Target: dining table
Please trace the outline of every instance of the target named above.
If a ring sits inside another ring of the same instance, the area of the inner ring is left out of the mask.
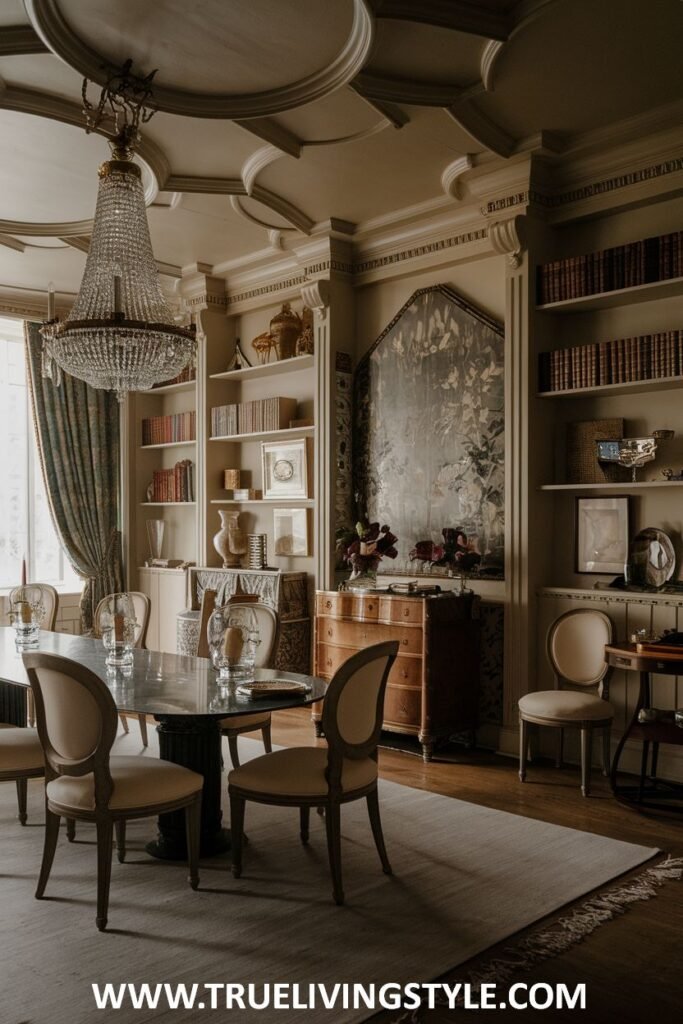
[[[132,666],[115,668],[106,665],[106,653],[102,640],[56,632],[41,631],[35,650],[62,656],[88,668],[106,684],[119,711],[153,716],[157,723],[160,757],[198,772],[203,778],[200,855],[210,856],[226,852],[230,846],[229,829],[223,827],[221,797],[223,772],[221,720],[242,715],[307,706],[324,699],[328,683],[317,677],[271,669],[255,669],[254,680],[259,682],[278,681],[304,684],[300,692],[283,694],[271,693],[257,697],[240,692],[234,683],[220,683],[211,661],[205,658],[134,649]],[[0,627],[0,721],[17,726],[26,726],[28,680],[12,626]],[[161,859],[178,860],[186,858],[184,811],[161,814],[158,819],[158,835],[145,846],[150,854]]]

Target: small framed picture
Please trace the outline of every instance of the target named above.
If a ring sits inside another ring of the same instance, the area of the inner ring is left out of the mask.
[[[292,498],[308,498],[308,477],[306,439],[302,439],[286,441],[263,442],[261,446],[263,481],[263,499]]]
[[[307,510],[303,508],[274,508],[273,512],[274,524],[274,555],[307,557],[309,553],[308,532],[308,517]]]
[[[576,572],[581,573],[599,574],[606,573],[622,573],[628,560],[629,540],[628,507],[628,496],[579,498],[576,504]]]

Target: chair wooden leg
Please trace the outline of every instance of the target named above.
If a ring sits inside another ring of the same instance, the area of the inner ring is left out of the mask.
[[[30,728],[35,727],[35,704],[32,690],[28,690],[27,697],[27,723]]]
[[[375,843],[380,859],[384,873],[388,875],[392,875],[392,870],[385,847],[381,822],[378,794],[377,788],[367,795],[367,804],[370,822]]]
[[[651,773],[650,778],[656,781],[657,775],[658,756],[659,750],[659,741],[652,741],[652,750]]]
[[[74,819],[67,819],[66,821],[67,837],[68,841],[72,843],[75,839],[76,833],[76,823]]]
[[[592,755],[592,728],[581,728],[581,790],[584,797],[588,797],[590,790],[591,765]]]
[[[96,821],[98,862],[97,866],[97,903],[96,920],[97,928],[101,931],[106,930],[110,885],[113,847],[113,823],[111,819],[104,818]]]
[[[340,803],[331,800],[326,806],[326,813],[325,818],[329,861],[333,884],[333,897],[336,904],[340,906],[344,904],[344,895],[342,884]]]
[[[526,721],[520,717],[519,726],[520,745],[519,748],[519,778],[521,782],[525,782],[526,774],[527,750],[528,742],[528,729]]]
[[[58,839],[60,823],[60,817],[49,810],[46,805],[46,819],[43,854],[40,872],[35,894],[36,899],[40,899],[43,897],[53,862]]]
[[[115,825],[116,844],[117,852],[117,858],[119,863],[124,863],[126,852],[126,820],[116,820]]]
[[[611,726],[607,726],[603,730],[603,775],[609,778],[611,767]]]
[[[188,865],[189,871],[188,880],[192,889],[196,890],[199,885],[199,863],[200,841],[201,797],[201,791],[195,800],[187,806],[185,812],[186,842],[188,854]]]
[[[27,794],[28,780],[25,778],[16,779],[16,784],[18,807],[18,818],[22,826],[26,826],[27,816]]]
[[[241,875],[242,869],[242,856],[243,834],[245,807],[245,800],[231,793],[230,796],[230,808],[231,820],[230,824],[231,844],[232,870],[233,876],[238,879]]]
[[[228,741],[230,756],[232,764],[235,769],[240,767],[240,763],[238,749],[237,736],[229,734],[228,737]]]
[[[129,730],[127,719],[125,715],[121,714],[120,713],[119,718],[125,734],[128,734]]]
[[[268,721],[261,729],[264,748],[266,753],[272,753],[271,722],[270,717]]]
[[[306,845],[309,840],[310,807],[307,805],[300,807],[300,836],[302,844]]]
[[[138,719],[141,735],[143,747],[147,749],[148,745],[147,719],[145,714],[139,714]]]
[[[563,764],[564,736],[564,729],[559,727],[558,733],[556,759],[555,766],[557,769],[561,769]]]

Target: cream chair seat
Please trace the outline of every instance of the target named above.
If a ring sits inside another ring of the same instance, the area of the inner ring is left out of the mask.
[[[383,840],[377,786],[377,746],[382,725],[384,697],[388,676],[398,651],[398,641],[391,641],[369,647],[353,655],[336,672],[328,687],[323,708],[323,724],[327,747],[289,749],[259,757],[229,773],[233,875],[241,876],[243,833],[246,801],[299,807],[301,841],[308,843],[310,807],[324,808],[329,862],[333,883],[333,898],[338,905],[344,902],[341,861],[341,804],[366,797],[372,832],[384,872],[391,875],[391,868]]]
[[[607,701],[609,673],[604,654],[605,645],[612,641],[613,631],[611,620],[605,613],[596,609],[574,609],[562,615],[552,624],[547,637],[547,655],[554,672],[556,690],[532,692],[522,697],[518,702],[520,726],[519,779],[525,782],[528,745],[528,724],[558,728],[557,768],[562,765],[564,728],[579,728],[581,737],[581,787],[583,796],[589,796],[593,730],[600,729],[603,735],[603,772],[608,775],[610,762],[610,732],[615,708]],[[564,689],[568,684],[575,689]]]
[[[37,730],[3,725],[0,728],[0,782],[15,781],[17,790],[18,808],[18,816],[21,824],[25,826],[27,819],[27,782],[29,778],[38,778],[43,776],[45,771],[44,757]]]
[[[607,701],[596,696],[572,691],[540,691],[523,696],[519,702],[519,711],[525,715],[553,720],[560,718],[579,721],[584,720],[603,721],[614,718],[614,707]]]
[[[146,640],[150,616],[150,600],[148,596],[141,592],[130,591],[126,593],[131,599],[135,611],[136,623],[135,647],[142,650],[146,650]],[[100,638],[102,634],[101,620],[109,595],[103,598],[98,604],[94,616],[94,632]],[[147,718],[145,714],[140,713],[136,715],[139,725],[143,747],[148,748]],[[127,712],[119,713],[120,720],[125,732],[128,733]]]
[[[103,931],[107,924],[114,827],[116,832],[119,861],[125,860],[125,821],[185,809],[190,885],[195,890],[199,883],[198,868],[202,776],[176,764],[149,758],[109,756],[117,731],[117,710],[111,694],[102,680],[85,667],[69,659],[39,652],[22,655],[34,696],[40,742],[45,756],[46,796],[46,825],[42,863],[35,898],[43,898],[53,861],[59,834],[60,818],[94,822],[97,832],[97,927]]]

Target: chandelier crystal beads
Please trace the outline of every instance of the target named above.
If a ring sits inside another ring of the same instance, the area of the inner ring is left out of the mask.
[[[161,291],[149,233],[140,168],[132,159],[140,119],[146,122],[153,113],[144,104],[149,101],[152,75],[142,80],[131,75],[129,62],[105,84],[97,109],[87,101],[85,81],[83,95],[88,132],[99,125],[109,114],[114,119],[114,132],[109,138],[113,158],[101,165],[93,231],[80,290],[71,311],[62,323],[52,318],[41,328],[44,339],[44,373],[58,385],[63,371],[99,389],[114,390],[121,399],[127,391],[146,390],[178,375],[191,359],[195,346],[195,328],[176,325],[171,309]]]

